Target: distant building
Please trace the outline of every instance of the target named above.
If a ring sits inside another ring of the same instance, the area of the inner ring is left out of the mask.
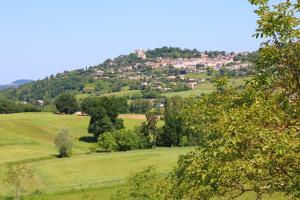
[[[42,100],[37,100],[37,103],[42,106],[42,104],[43,106],[45,102]]]
[[[135,52],[139,58],[146,59],[146,55],[144,50],[140,49],[136,50]]]

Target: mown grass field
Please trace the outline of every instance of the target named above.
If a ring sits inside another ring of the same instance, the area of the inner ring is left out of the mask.
[[[54,139],[60,129],[65,127],[69,129],[73,139],[74,146],[73,150],[75,155],[89,152],[91,144],[86,141],[92,137],[87,131],[89,121],[89,117],[62,115],[56,115],[49,113],[20,113],[22,114],[0,115],[0,164],[2,163],[45,157],[56,155],[56,150],[54,146]],[[129,118],[125,116],[123,119],[126,127],[131,129],[143,122],[143,119],[139,119]]]
[[[191,148],[161,148],[146,150],[139,150],[126,152],[106,153],[90,153],[90,149],[94,144],[90,142],[91,135],[87,133],[87,128],[89,121],[89,117],[74,116],[66,115],[57,115],[49,113],[19,113],[21,114],[0,115],[0,180],[2,181],[8,163],[24,163],[34,170],[35,176],[34,181],[30,184],[30,188],[29,192],[36,192],[40,194],[32,197],[26,197],[26,199],[41,199],[40,193],[47,199],[109,199],[110,195],[119,188],[118,184],[123,184],[130,174],[137,172],[150,165],[154,165],[158,167],[162,173],[166,173],[175,166],[178,156],[191,150]],[[54,139],[59,130],[64,127],[68,127],[72,136],[74,145],[74,157],[61,159],[57,158],[57,152],[54,145]],[[131,129],[140,124],[145,120],[145,116],[129,114],[120,116],[124,121],[126,128]],[[1,182],[0,191],[0,196],[10,195],[13,189]]]
[[[77,190],[93,188],[99,188],[116,185],[124,182],[129,175],[142,170],[144,168],[150,165],[156,166],[162,173],[166,173],[172,169],[175,166],[178,156],[191,150],[191,148],[157,148],[159,149],[128,151],[130,152],[100,153],[95,153],[87,155],[82,155],[64,159],[52,159],[39,161],[26,164],[29,166],[35,171],[39,180],[35,188],[46,193],[50,194],[69,191],[74,189]]]
[[[103,96],[112,96],[121,97],[126,96],[130,97],[136,95],[141,95],[141,90],[123,90],[119,92],[116,92],[104,93],[100,95],[97,95],[100,97]],[[83,100],[84,98],[98,96],[95,94],[91,93],[93,94],[77,94],[76,97],[78,100]]]

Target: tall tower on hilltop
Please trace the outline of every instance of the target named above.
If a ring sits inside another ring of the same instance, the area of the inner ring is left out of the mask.
[[[135,50],[136,55],[137,53],[137,57],[144,59],[146,59],[146,56],[145,51],[141,49],[136,49],[138,50]]]

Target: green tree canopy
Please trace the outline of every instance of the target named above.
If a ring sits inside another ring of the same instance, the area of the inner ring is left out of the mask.
[[[74,114],[75,112],[79,110],[79,106],[75,96],[71,94],[67,93],[63,94],[61,94],[57,99],[55,104],[57,109],[60,113],[70,114]]]

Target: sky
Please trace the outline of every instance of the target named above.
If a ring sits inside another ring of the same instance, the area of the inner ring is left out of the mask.
[[[30,79],[37,80],[65,70],[76,69],[101,63],[106,59],[130,53],[139,48],[146,49],[151,49],[164,46],[187,48],[196,48],[200,50],[251,51],[256,50],[259,46],[259,41],[252,37],[255,31],[257,17],[253,12],[255,8],[249,4],[247,0],[62,0],[0,0],[0,84],[9,83],[17,79]]]

